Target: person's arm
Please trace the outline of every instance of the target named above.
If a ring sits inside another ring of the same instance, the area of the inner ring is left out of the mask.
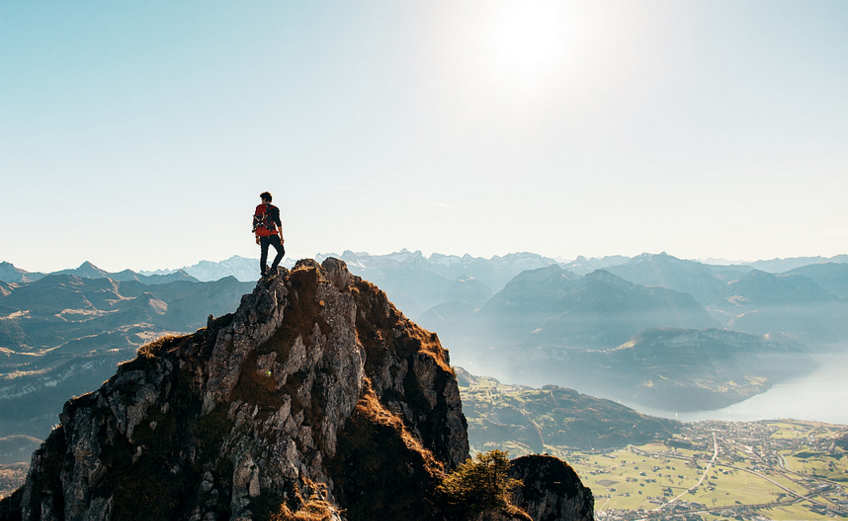
[[[278,231],[281,243],[284,243],[283,231],[279,208],[276,208],[275,223],[277,226]]]

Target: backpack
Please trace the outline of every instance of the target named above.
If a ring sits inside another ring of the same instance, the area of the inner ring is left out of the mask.
[[[258,228],[264,228],[271,232],[275,231],[275,223],[271,216],[271,210],[275,208],[273,205],[267,204],[269,205],[265,205],[265,211],[261,213],[258,213],[253,216],[253,230],[255,233]]]

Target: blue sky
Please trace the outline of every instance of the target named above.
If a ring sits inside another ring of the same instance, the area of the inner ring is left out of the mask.
[[[848,253],[848,2],[717,1],[537,2],[435,0],[415,2],[3,2],[0,10],[0,258],[30,271],[53,271],[91,261],[107,270],[171,268],[238,255],[258,257],[248,223],[261,191],[270,190],[282,211],[289,255],[297,258],[349,249],[379,254],[405,249],[486,257],[524,250],[561,258],[665,251],[681,258],[755,259]]]

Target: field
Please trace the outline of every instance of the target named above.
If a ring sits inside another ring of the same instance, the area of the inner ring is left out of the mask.
[[[547,447],[551,453],[566,459],[578,472],[584,483],[592,489],[596,499],[596,518],[602,520],[664,518],[716,520],[723,519],[771,519],[775,520],[826,519],[848,516],[848,459],[843,449],[834,443],[835,438],[846,431],[846,427],[806,422],[774,421],[770,422],[701,422],[687,425],[672,440],[604,452],[573,451]]]

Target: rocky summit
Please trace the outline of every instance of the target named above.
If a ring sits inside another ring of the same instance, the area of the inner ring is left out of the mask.
[[[210,321],[193,335],[164,337],[141,348],[134,360],[124,363],[99,390],[67,402],[60,417],[61,423],[35,453],[25,485],[0,503],[0,521],[265,520],[456,520],[472,516],[440,496],[438,487],[446,474],[468,459],[469,446],[456,378],[436,335],[422,329],[404,317],[377,287],[349,273],[343,261],[330,257],[320,265],[311,260],[300,261],[291,271],[283,269],[270,281],[260,281],[234,313]],[[525,483],[514,492],[514,503],[524,511],[472,513],[478,518],[559,520],[592,518],[592,495],[568,465],[552,458],[523,458],[513,470]]]

